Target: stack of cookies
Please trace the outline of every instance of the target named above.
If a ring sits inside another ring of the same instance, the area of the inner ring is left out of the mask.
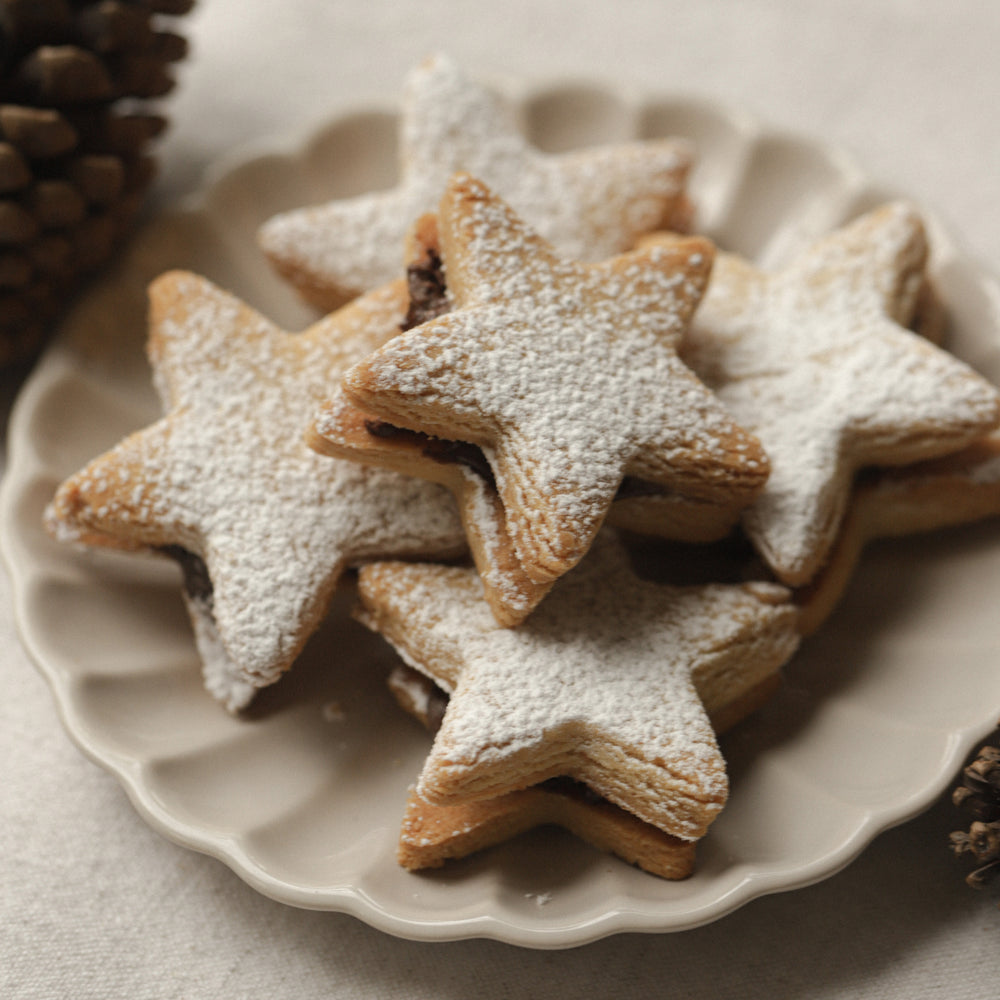
[[[290,211],[269,221],[259,233],[264,253],[322,315],[306,332],[287,333],[202,277],[171,271],[151,285],[149,357],[165,415],[67,479],[48,506],[45,525],[60,540],[165,555],[177,562],[208,689],[233,712],[288,670],[322,619],[339,581],[356,576],[358,620],[384,637],[401,657],[388,682],[399,703],[435,733],[428,757],[405,805],[398,859],[409,869],[431,868],[544,823],[560,824],[597,846],[667,879],[690,875],[697,843],[725,804],[729,784],[716,736],[767,700],[803,635],[821,626],[869,539],[979,518],[1000,512],[1000,396],[994,387],[940,346],[941,312],[927,277],[928,244],[919,214],[908,203],[889,203],[819,240],[780,272],[766,272],[691,232],[696,211],[685,190],[694,152],[683,140],[638,142],[558,155],[540,153],[521,137],[504,102],[439,57],[417,68],[409,80],[401,128],[402,180],[390,191]]]

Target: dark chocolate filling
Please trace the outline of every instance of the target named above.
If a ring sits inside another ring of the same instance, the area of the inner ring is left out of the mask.
[[[165,545],[157,548],[158,552],[174,560],[181,569],[185,591],[192,600],[204,604],[211,610],[214,588],[205,563],[199,556],[179,545]]]
[[[620,483],[615,496],[615,500],[648,496],[663,496],[666,491],[661,486],[638,477],[625,475]]]
[[[435,248],[427,248],[425,257],[419,262],[408,265],[406,274],[409,300],[407,315],[400,328],[405,331],[449,312],[452,307],[448,294],[442,258]],[[409,441],[414,444],[421,443],[422,455],[444,464],[461,464],[475,472],[495,490],[494,474],[481,449],[474,444],[438,438],[422,433],[401,428],[380,420],[370,420],[365,422],[367,432],[377,438]],[[615,499],[661,495],[665,491],[655,484],[626,475],[619,486]]]
[[[607,804],[608,800],[596,792],[588,785],[575,779],[565,776],[559,776],[547,780],[541,783],[541,787],[553,792],[569,797],[575,798],[591,805]]]
[[[471,469],[495,489],[495,479],[491,468],[482,450],[477,446],[470,443],[437,438],[421,432],[404,429],[383,421],[375,420],[365,420],[365,427],[368,433],[377,438],[404,441],[420,446],[422,454],[434,461],[444,464],[461,464]]]
[[[365,429],[373,437],[420,445],[422,454],[441,464],[461,464],[475,472],[495,490],[496,484],[493,472],[481,448],[471,443],[438,438],[424,433],[399,427],[384,421],[371,419],[364,422]],[[658,485],[633,476],[625,476],[619,485],[614,499],[664,495],[665,491]]]
[[[409,297],[408,311],[401,327],[405,331],[443,315],[451,310],[451,303],[448,297],[441,256],[434,250],[428,250],[425,260],[408,266],[406,274]]]

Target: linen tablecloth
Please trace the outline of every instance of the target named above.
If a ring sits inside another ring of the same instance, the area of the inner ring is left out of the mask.
[[[564,952],[535,952],[487,941],[423,944],[392,938],[346,915],[296,910],[258,895],[219,862],[172,845],[143,824],[114,780],[76,751],[60,726],[49,691],[17,642],[6,579],[0,580],[0,642],[4,696],[0,703],[3,777],[0,783],[0,995],[22,998],[313,997],[361,998],[642,997],[976,998],[996,995],[1000,980],[1000,916],[995,895],[968,890],[946,844],[957,817],[945,798],[925,814],[882,835],[847,869],[819,885],[755,901],[712,925],[672,935],[622,935]],[[446,51],[475,73],[540,81],[569,79],[619,83],[653,93],[696,93],[751,112],[770,125],[829,141],[852,152],[869,174],[935,210],[976,259],[1000,269],[1000,5],[993,0],[752,0],[623,0],[510,0],[471,3],[325,0],[202,0],[183,26],[192,47],[167,110],[174,124],[158,150],[162,169],[152,208],[169,206],[199,187],[211,162],[243,144],[301,132],[333,113],[368,102],[396,102],[405,71],[432,51]],[[4,415],[18,386],[9,378],[4,386]]]

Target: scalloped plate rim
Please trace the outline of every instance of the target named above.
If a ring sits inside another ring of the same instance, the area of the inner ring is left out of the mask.
[[[18,536],[15,509],[26,488],[44,467],[32,450],[30,431],[38,399],[42,398],[62,362],[73,368],[57,337],[26,382],[10,414],[8,466],[0,488],[0,545],[11,579],[15,620],[25,649],[50,686],[63,727],[81,752],[119,779],[135,809],[147,823],[173,842],[219,859],[260,892],[278,901],[306,908],[348,913],[383,931],[414,940],[454,940],[478,936],[541,949],[571,947],[623,932],[652,933],[688,929],[714,921],[760,896],[808,886],[835,874],[849,864],[877,834],[918,814],[940,794],[971,748],[992,726],[985,718],[980,725],[940,731],[945,745],[935,779],[882,811],[856,807],[851,832],[838,849],[790,871],[774,864],[762,869],[741,872],[721,895],[700,903],[681,918],[674,912],[667,921],[654,907],[612,908],[574,923],[530,925],[493,911],[465,918],[415,919],[395,914],[356,886],[306,888],[286,883],[262,870],[245,851],[238,836],[222,836],[186,824],[160,805],[142,784],[142,762],[105,744],[79,717],[72,698],[74,683],[38,648],[29,621],[28,596],[33,581],[46,576],[46,566],[32,565]],[[583,87],[610,95],[635,112],[667,102],[709,112],[739,128],[742,137],[786,139],[820,151],[871,184],[850,153],[795,133],[766,127],[755,115],[698,94],[648,94],[576,78],[565,81],[549,81],[520,89],[518,98],[522,103],[556,91]],[[218,159],[204,174],[201,186],[164,215],[200,214],[209,204],[213,190],[236,170],[262,158],[278,156],[297,161],[325,134],[347,119],[398,112],[389,103],[372,101],[340,112],[276,140],[261,139]],[[955,245],[951,232],[940,225],[953,250],[980,285],[997,295],[992,279]],[[154,215],[146,224],[155,227],[162,216]]]

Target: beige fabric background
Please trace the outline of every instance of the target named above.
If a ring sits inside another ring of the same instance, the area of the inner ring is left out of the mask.
[[[60,727],[49,693],[16,641],[6,580],[0,576],[0,760],[0,995],[22,998],[316,997],[456,1000],[469,996],[757,998],[978,998],[995,995],[1000,978],[1000,916],[996,896],[967,890],[945,844],[955,816],[947,802],[877,839],[846,871],[815,887],[759,900],[709,927],[669,936],[624,935],[566,952],[530,952],[483,940],[431,946],[393,939],[346,916],[295,910],[262,898],[219,863],[170,844],[144,826],[115,782],[76,752]],[[405,69],[431,51],[446,50],[475,72],[543,80],[569,77],[623,82],[644,90],[697,92],[740,107],[779,127],[823,137],[852,151],[870,173],[936,210],[985,265],[1000,270],[1000,5],[993,0],[698,0],[577,0],[402,4],[397,0],[203,0],[186,28],[194,49],[169,110],[175,125],[163,144],[159,203],[172,202],[198,186],[210,162],[237,145],[292,132],[366,99],[395,100]],[[5,385],[3,416],[17,386]]]

